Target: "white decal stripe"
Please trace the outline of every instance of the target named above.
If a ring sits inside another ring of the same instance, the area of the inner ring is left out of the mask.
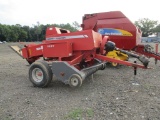
[[[80,38],[85,38],[89,36],[85,35],[76,35],[74,36],[66,36],[54,37],[46,38],[46,40],[62,40],[67,39]]]

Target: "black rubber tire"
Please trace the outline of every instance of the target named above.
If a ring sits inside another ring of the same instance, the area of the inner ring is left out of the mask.
[[[80,87],[81,86],[83,81],[81,77],[79,76],[81,75],[75,74],[71,75],[71,77],[69,79],[69,83],[70,87],[75,88]],[[73,80],[72,82],[73,78],[74,78],[79,81],[75,81],[78,82],[77,85],[74,85]]]
[[[46,63],[48,62],[42,61],[37,61],[33,63],[32,63],[29,69],[29,78],[32,83],[35,87],[46,87],[51,83],[53,74],[52,73],[51,67]],[[38,82],[33,79],[32,75],[32,71],[37,68],[40,69],[43,73],[43,77],[42,81]]]

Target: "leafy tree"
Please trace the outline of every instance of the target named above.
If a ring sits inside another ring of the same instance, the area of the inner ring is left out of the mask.
[[[23,26],[22,29],[23,30],[26,32],[27,36],[25,40],[28,42],[29,41],[31,41],[32,35],[31,37],[30,29],[32,29],[28,26]]]
[[[19,34],[19,40],[24,41],[26,41],[27,37],[27,32],[23,30],[21,30]]]
[[[42,30],[39,22],[36,23],[38,24],[34,26],[35,31],[34,31],[36,35],[37,39],[35,40],[39,41],[39,35],[40,35]]]
[[[160,24],[159,24],[154,28],[154,32],[160,32]]]
[[[13,29],[10,33],[10,37],[9,35],[10,39],[10,41],[16,42],[18,40],[18,36],[14,31]]]
[[[146,37],[151,34],[153,33],[155,28],[158,23],[158,21],[151,20],[147,18],[142,18],[144,19],[140,19],[137,21],[135,21],[135,25],[139,27],[142,31],[142,37]]]
[[[81,28],[80,24],[76,21],[75,20],[72,24],[73,27],[77,30],[81,30]]]
[[[72,32],[74,32],[78,30],[70,24],[68,23],[66,24],[53,24],[53,26],[65,29],[70,30]]]
[[[4,35],[4,40],[2,41],[10,41],[9,37],[10,35],[11,30],[10,29],[7,25],[3,25],[2,32],[3,37]]]
[[[40,40],[44,40],[45,38],[46,31],[47,27],[52,26],[50,24],[44,25],[41,24],[40,26],[41,28],[41,32],[39,38]]]
[[[2,41],[6,38],[5,37],[3,33],[3,26],[4,25],[0,24],[0,41]]]

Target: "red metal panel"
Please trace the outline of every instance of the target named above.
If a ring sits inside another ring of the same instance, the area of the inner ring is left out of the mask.
[[[42,44],[36,45],[38,44],[28,44],[30,45],[26,45],[25,48],[22,49],[22,53],[23,57],[28,59],[28,58],[42,56],[42,52],[43,46]]]
[[[42,54],[43,48],[43,44],[38,44],[40,45],[31,46],[27,48],[28,50],[28,52],[29,58],[33,57],[42,56],[43,52]]]
[[[118,29],[123,31],[124,30],[131,33],[133,35],[131,36],[126,36],[120,35],[122,36],[114,35],[107,35],[109,36],[111,41],[115,42],[117,47],[124,49],[129,50],[133,48],[137,45],[136,36],[136,27],[132,24],[131,23],[127,18],[120,18],[116,19],[112,19],[98,20],[97,23],[96,28],[95,28],[97,32],[101,27],[101,29],[106,28]]]
[[[46,38],[51,36],[55,34],[69,33],[70,33],[70,31],[65,29],[59,28],[52,26],[50,27],[48,27],[46,31]]]
[[[122,31],[126,31],[132,34],[132,36],[128,36],[108,35],[109,36],[111,41],[115,42],[117,47],[127,50],[131,50],[132,49],[141,42],[141,32],[139,29],[138,31],[136,27],[122,12],[118,11],[110,11],[112,12],[107,12],[91,14],[85,15],[83,18],[83,23],[82,25],[84,30],[88,29],[92,29],[96,31],[97,33],[100,28],[102,29],[105,28],[120,29]]]
[[[73,52],[72,54],[72,43],[68,42],[60,42],[58,43],[44,44],[43,47],[43,56],[46,57],[68,57],[72,56]]]
[[[99,47],[99,45],[102,41],[102,36],[98,33],[95,32],[91,30],[83,30],[85,31],[80,31],[71,33],[57,34],[51,36],[46,38],[47,40],[44,41],[44,43],[59,43],[61,41],[65,42],[69,41],[69,42],[73,43],[73,50],[77,51],[78,50],[91,50]]]
[[[26,47],[22,49],[22,54],[23,58],[28,58],[28,52]]]
[[[98,19],[110,19],[115,18],[113,19],[118,18],[125,18],[126,16],[120,11],[109,11],[111,12],[107,12],[97,13]]]

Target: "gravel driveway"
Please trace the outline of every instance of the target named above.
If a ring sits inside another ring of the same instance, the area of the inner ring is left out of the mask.
[[[73,89],[66,85],[56,80],[54,80],[48,88],[37,88],[32,85],[28,78],[28,72],[29,66],[27,62],[16,54],[9,48],[8,44],[0,44],[0,120],[160,120],[160,61],[156,66],[154,63],[154,59],[150,59],[150,66],[155,69],[142,70],[144,69],[138,69],[138,73],[136,77],[136,81],[134,81],[134,77],[133,68],[125,66],[119,66],[118,68],[114,68],[108,65],[106,69],[102,71],[99,71],[94,74],[94,80],[90,77],[87,78],[81,87],[77,89]],[[136,82],[137,84],[133,84]]]

